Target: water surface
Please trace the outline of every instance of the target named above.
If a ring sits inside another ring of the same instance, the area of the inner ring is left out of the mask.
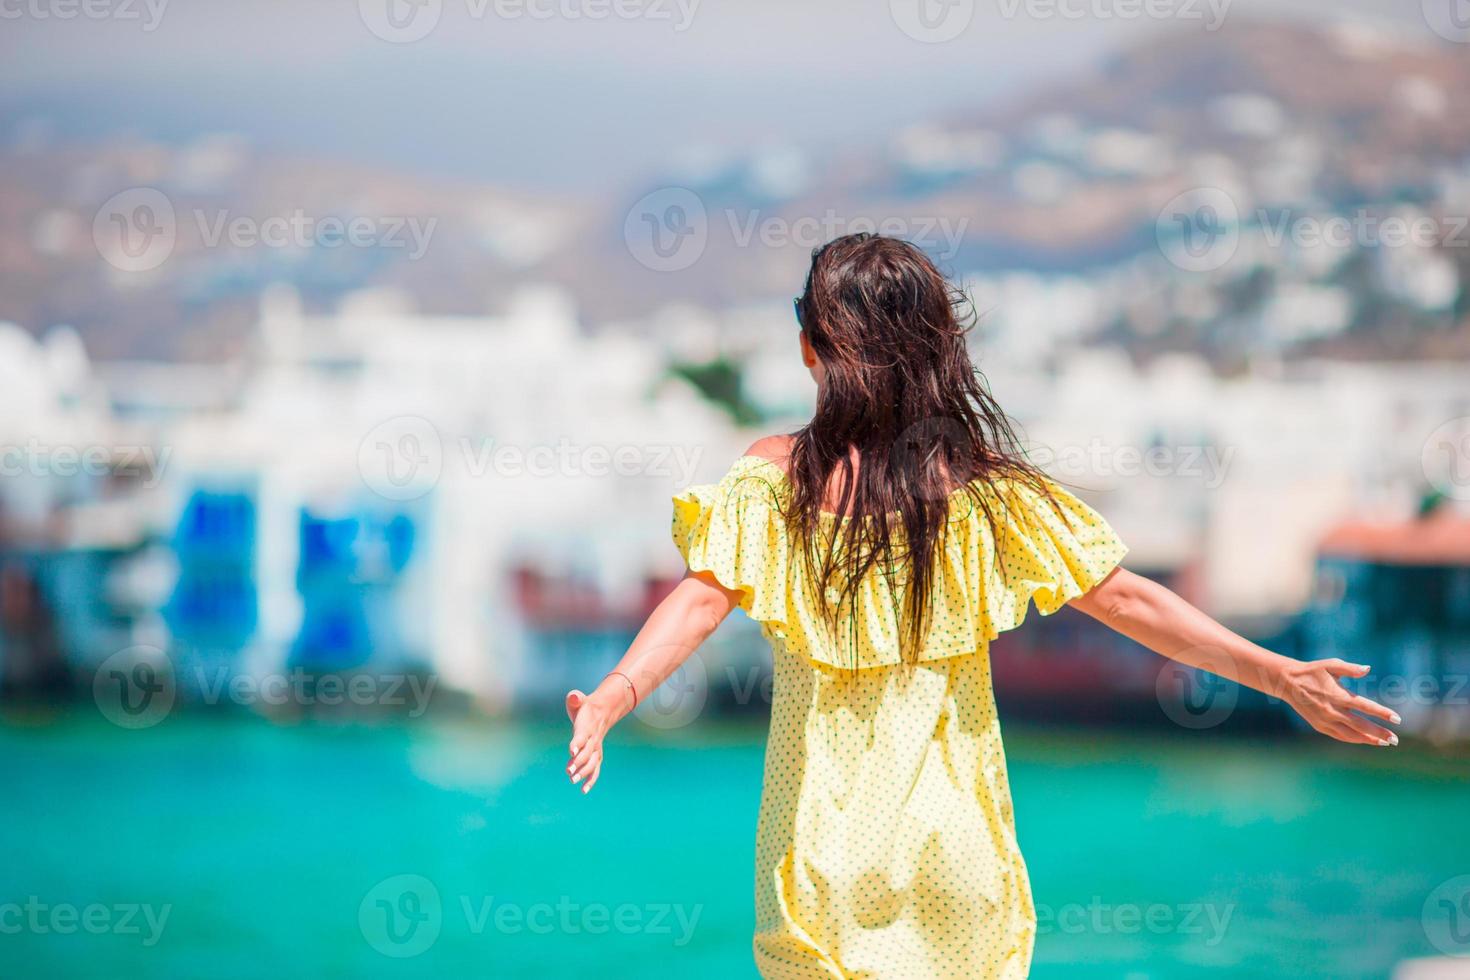
[[[317,977],[747,977],[751,968],[753,838],[761,775],[763,731],[758,723],[710,723],[668,734],[635,728],[619,734],[599,789],[586,799],[563,782],[564,734],[561,725],[432,719],[407,723],[278,725],[246,715],[175,714],[151,730],[125,731],[79,708],[45,716],[13,715],[0,731],[5,817],[0,823],[0,902],[44,907],[40,920],[0,916],[2,976]],[[1399,958],[1434,953],[1421,917],[1435,886],[1470,870],[1470,788],[1459,765],[1406,750],[1374,752],[1301,741],[1241,741],[1207,734],[1137,735],[1011,727],[1007,733],[1020,835],[1043,920],[1034,973],[1039,977],[1385,977]],[[59,906],[91,907],[98,933],[48,917]]]

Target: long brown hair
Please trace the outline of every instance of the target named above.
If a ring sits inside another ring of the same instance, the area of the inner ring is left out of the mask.
[[[804,333],[826,372],[812,420],[795,433],[790,455],[787,515],[814,583],[837,596],[825,606],[834,630],[842,607],[856,617],[856,593],[863,578],[874,568],[904,595],[900,646],[909,657],[922,647],[927,631],[937,563],[956,494],[965,493],[996,528],[996,496],[982,491],[1001,480],[1020,480],[1050,498],[1047,482],[1024,455],[1017,434],[970,358],[965,339],[975,320],[972,304],[917,247],[897,239],[854,233],[816,249],[797,309]],[[828,511],[829,491],[835,502],[836,521]]]

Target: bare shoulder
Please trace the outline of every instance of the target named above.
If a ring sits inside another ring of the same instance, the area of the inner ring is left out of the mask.
[[[742,455],[765,459],[778,465],[783,469],[787,468],[794,437],[790,435],[782,434],[762,437],[749,446]]]

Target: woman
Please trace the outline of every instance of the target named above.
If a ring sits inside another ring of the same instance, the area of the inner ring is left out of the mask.
[[[1267,651],[1234,634],[1164,588],[1118,567],[1126,549],[1103,519],[1028,463],[1008,422],[967,357],[963,298],[918,249],[895,239],[853,234],[816,251],[797,309],[802,357],[818,388],[816,414],[799,432],[758,440],[717,485],[694,487],[674,499],[674,536],[689,572],[649,618],[618,666],[589,696],[573,690],[566,699],[573,725],[569,778],[589,792],[601,775],[604,734],[681,665],[737,605],[759,623],[773,650],[775,681],[757,845],[755,958],[763,977],[805,978],[1021,977],[1028,972],[1036,926],[1031,894],[1016,836],[986,647],[997,634],[1020,625],[1031,602],[1045,615],[1069,604],[1168,658],[1208,669],[1288,701],[1316,730],[1343,741],[1388,746],[1398,738],[1369,719],[1398,723],[1392,711],[1344,689],[1339,678],[1363,676],[1369,668],[1337,661],[1299,662]]]

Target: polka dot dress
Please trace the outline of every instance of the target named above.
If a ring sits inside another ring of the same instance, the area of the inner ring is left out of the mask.
[[[781,518],[780,504],[789,490],[783,470],[769,459],[740,458],[719,484],[694,486],[674,498],[673,536],[691,570],[710,572],[724,587],[740,592],[740,607],[760,624],[774,651],[774,692],[756,848],[756,963],[762,977],[888,980],[1025,977],[1029,970],[1036,921],[1025,867],[1019,851],[987,656],[989,639],[1022,623],[1030,602],[1046,615],[1089,590],[1120,562],[1126,549],[1101,517],[1056,485],[1051,502],[1017,484],[979,488],[984,507],[965,491],[953,494],[926,646],[906,663],[899,648],[902,584],[872,573],[838,621],[847,625],[834,638],[821,609],[838,597],[811,584]]]

